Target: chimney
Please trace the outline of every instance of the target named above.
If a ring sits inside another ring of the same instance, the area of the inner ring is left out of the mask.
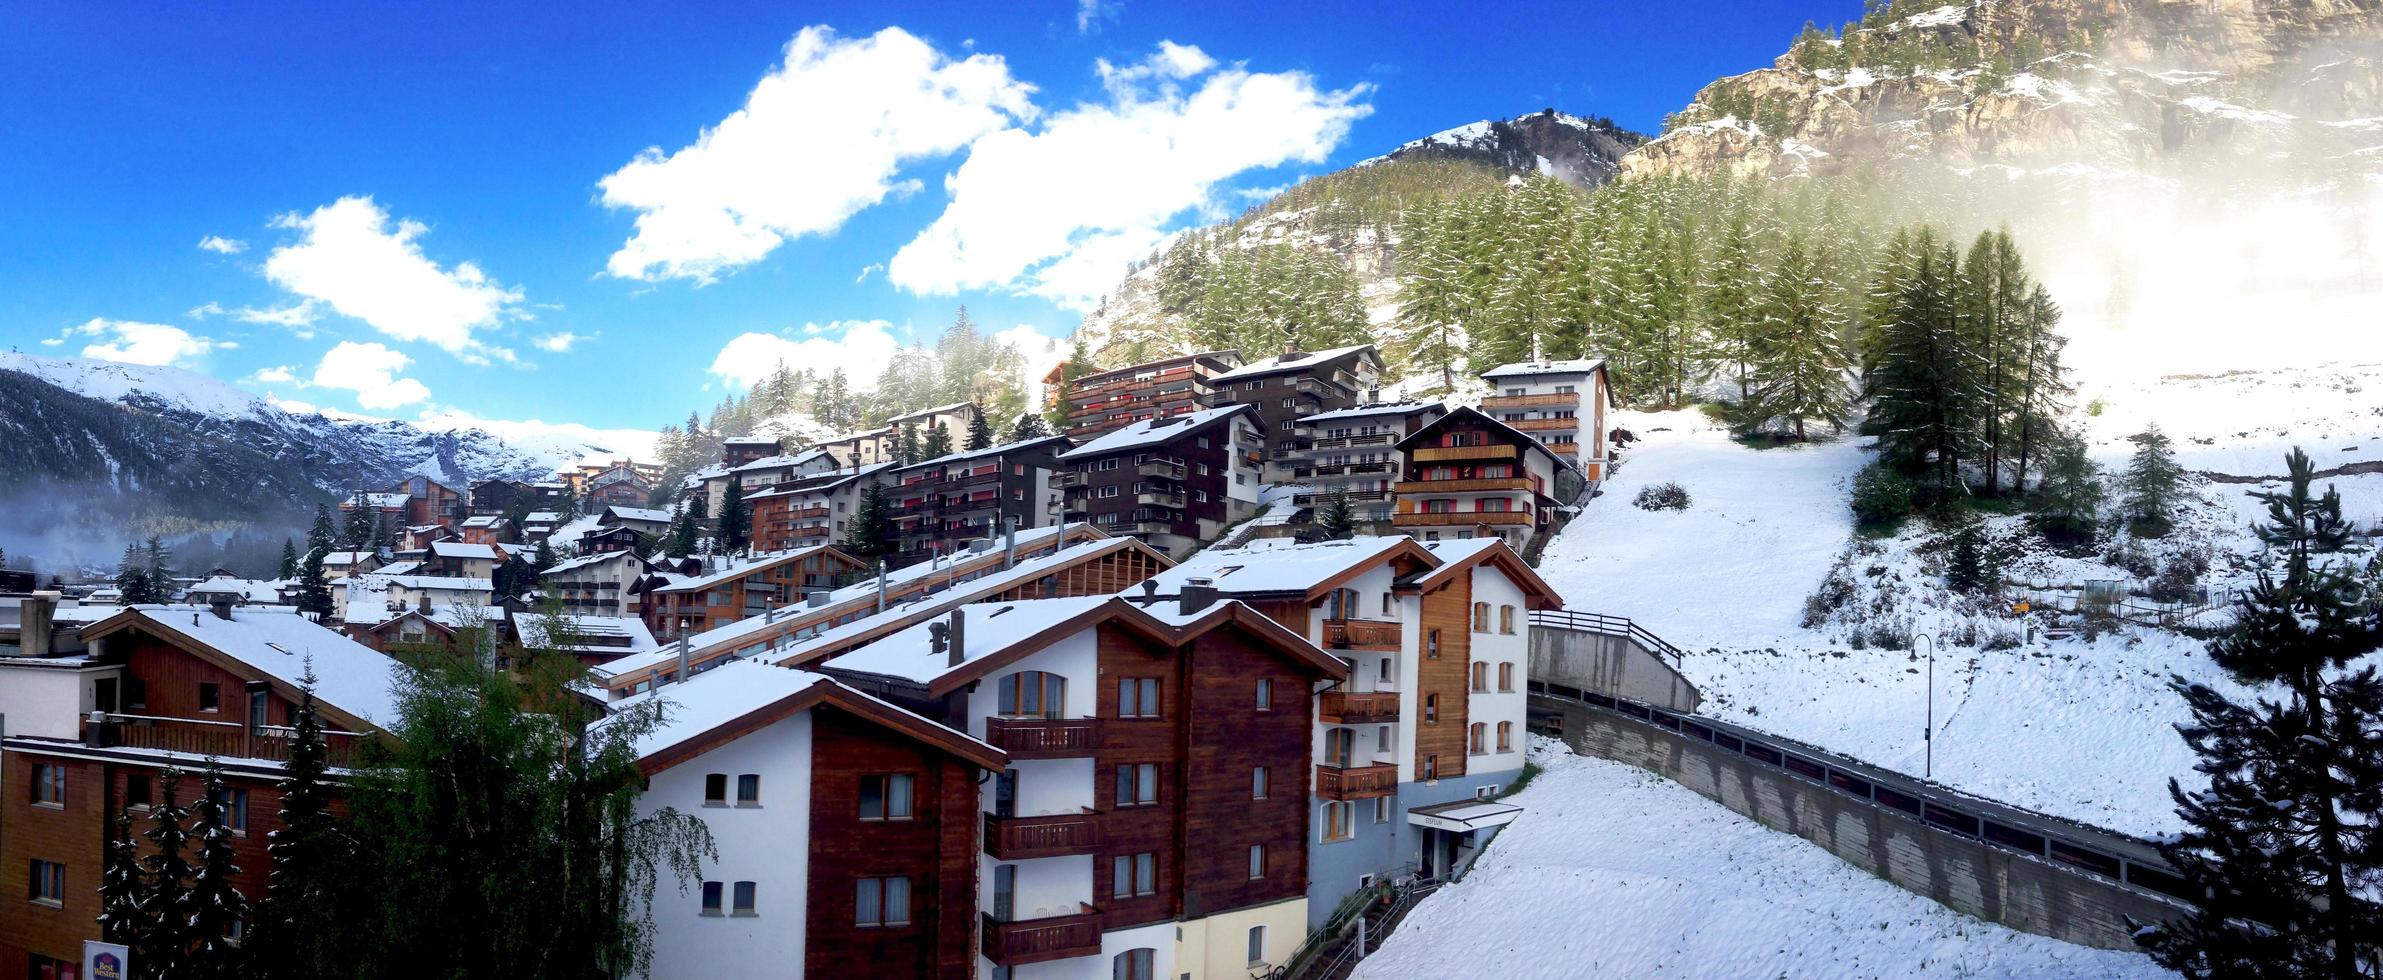
[[[1017,562],[1016,521],[1015,517],[1005,517],[1003,521],[1004,531],[1004,546],[1005,550],[1003,568],[1007,569],[1014,568]]]
[[[1179,591],[1179,608],[1182,615],[1189,616],[1197,613],[1216,603],[1220,595],[1211,578],[1201,576],[1187,578]]]
[[[807,597],[808,605],[813,609],[824,607],[829,604],[833,592],[825,590],[811,592]]]
[[[948,657],[947,666],[955,668],[960,666],[965,662],[964,609],[955,607],[950,614],[947,634],[948,642]]]
[[[876,612],[881,614],[885,611],[887,604],[887,586],[886,579],[887,571],[885,562],[882,558],[877,561],[875,584],[877,596],[876,603]]]
[[[426,593],[417,597],[417,608],[420,613],[428,614],[431,610],[431,603],[430,598]]]
[[[233,600],[229,595],[216,594],[210,597],[209,602],[212,611],[217,618],[228,621],[232,619]]]
[[[675,641],[677,661],[677,668],[676,679],[678,683],[685,683],[689,678],[689,645],[687,639],[683,637]]]
[[[20,606],[20,643],[22,654],[29,657],[40,657],[49,655],[52,649],[52,634],[55,611],[62,594],[56,591],[35,591],[23,600]]]
[[[1142,594],[1141,605],[1146,608],[1155,606],[1157,585],[1155,579],[1144,579],[1141,584]]]

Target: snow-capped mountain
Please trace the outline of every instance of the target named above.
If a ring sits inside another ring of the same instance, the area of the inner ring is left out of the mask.
[[[1645,136],[1615,126],[1610,119],[1595,119],[1562,113],[1551,109],[1507,120],[1481,120],[1402,144],[1387,154],[1359,163],[1359,167],[1398,159],[1450,159],[1486,163],[1513,174],[1536,173],[1552,176],[1579,187],[1596,187],[1618,174],[1623,157],[1646,140]]]

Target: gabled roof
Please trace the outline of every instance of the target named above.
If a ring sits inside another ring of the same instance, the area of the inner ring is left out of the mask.
[[[238,607],[230,620],[221,618],[203,606],[138,605],[82,629],[82,638],[89,641],[132,629],[152,635],[235,674],[268,682],[281,696],[296,702],[309,663],[315,675],[315,697],[324,714],[342,727],[360,731],[368,727],[386,728],[397,720],[396,685],[405,669],[395,660],[283,607]]]
[[[1527,445],[1528,451],[1540,454],[1562,468],[1577,470],[1576,464],[1530,435],[1514,428],[1473,406],[1454,406],[1449,413],[1420,427],[1396,443],[1393,447],[1403,452],[1414,448],[1416,443],[1444,426],[1461,423],[1483,424],[1512,441]]]
[[[648,651],[657,648],[657,642],[645,622],[638,617],[598,616],[570,613],[560,617],[566,634],[576,633],[582,642],[566,648],[573,652],[618,653],[623,655]],[[534,612],[512,616],[510,620],[523,646],[535,648],[555,648],[549,633],[554,617]],[[627,645],[604,645],[585,642],[599,639],[626,639]]]
[[[889,427],[905,421],[950,413],[973,407],[973,403],[963,401],[924,409],[888,418]]]
[[[1484,372],[1480,376],[1486,379],[1505,377],[1525,377],[1541,375],[1572,375],[1587,374],[1603,369],[1605,362],[1603,358],[1579,358],[1518,362],[1501,365]]]
[[[651,591],[657,593],[697,591],[759,571],[775,567],[784,563],[817,555],[831,555],[857,568],[862,563],[834,547],[825,544],[728,560],[724,567],[689,577],[678,578]]]
[[[951,665],[948,653],[934,651],[934,626],[945,619],[922,623],[819,665],[821,670],[836,673],[871,674],[923,685],[929,696],[941,696],[1071,636],[1111,622],[1165,645],[1180,645],[1217,628],[1233,625],[1243,628],[1295,662],[1305,664],[1320,676],[1346,678],[1349,666],[1237,600],[1223,600],[1187,616],[1180,613],[1176,602],[1160,602],[1145,608],[1118,596],[1091,596],[973,604],[953,611],[963,616],[962,663]]]
[[[1232,349],[1221,349],[1157,359],[1123,367],[1092,372],[1075,379],[1071,384],[1097,384],[1106,379],[1122,376],[1129,376],[1142,370],[1153,369],[1158,365],[1197,361],[1201,359],[1215,359],[1228,361],[1230,366],[1238,366],[1241,362],[1240,351]],[[1055,371],[1065,368],[1064,361]],[[1046,377],[1046,383],[1050,382],[1050,378]]]
[[[824,707],[845,712],[952,755],[981,768],[997,772],[1005,766],[1007,754],[982,741],[812,672],[772,667],[748,661],[731,661],[713,670],[616,705],[614,716],[643,704],[655,704],[662,720],[633,743],[640,771],[648,777],[805,710]]]
[[[1053,435],[987,447],[979,450],[957,452],[901,467],[900,472],[954,463],[984,457],[995,457],[1039,448],[1054,444],[1053,448],[1062,451],[1073,442],[1063,435]]]
[[[1220,382],[1240,380],[1305,369],[1330,362],[1354,354],[1373,351],[1379,357],[1373,344],[1364,344],[1313,352],[1302,352],[1251,362],[1237,369],[1214,376],[1212,380]]]
[[[600,552],[576,557],[558,562],[540,575],[541,579],[619,559],[636,560],[636,556],[628,550]]]
[[[1165,443],[1227,421],[1236,416],[1256,411],[1254,405],[1241,404],[1202,410],[1161,418],[1139,420],[1104,434],[1082,446],[1059,454],[1061,460],[1088,458]]]
[[[739,465],[730,471],[738,473],[788,467],[798,467],[814,460],[828,456],[824,450],[812,449],[800,453],[782,454],[763,458]]]
[[[1530,609],[1561,609],[1564,599],[1500,537],[1490,537],[1433,542],[1423,545],[1444,562],[1438,567],[1401,579],[1397,585],[1401,591],[1429,592],[1452,580],[1455,575],[1484,564],[1494,566],[1525,593],[1525,606]]]
[[[1371,404],[1308,416],[1298,420],[1304,424],[1310,424],[1382,416],[1406,417],[1426,411],[1435,410],[1446,411],[1448,407],[1444,402],[1395,402]]]
[[[630,507],[618,505],[609,505],[603,510],[602,517],[620,521],[630,521],[669,524],[673,515],[668,511],[659,509]]]
[[[1204,549],[1176,567],[1151,578],[1159,595],[1177,595],[1187,579],[1205,576],[1222,595],[1248,598],[1294,596],[1312,602],[1383,563],[1403,563],[1427,569],[1438,565],[1442,560],[1412,538],[1404,535],[1360,536],[1348,540],[1302,543],[1289,539],[1256,539],[1241,547],[1229,549]]]
[[[429,551],[438,558],[502,560],[503,556],[499,555],[492,546],[484,544],[468,544],[463,542],[443,540],[432,542],[429,547]]]

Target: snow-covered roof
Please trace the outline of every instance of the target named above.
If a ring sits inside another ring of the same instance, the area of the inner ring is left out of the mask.
[[[361,495],[367,506],[385,509],[402,508],[410,498],[408,494],[403,492],[369,492]],[[344,510],[354,505],[355,499],[352,495],[348,500],[342,501]]]
[[[724,445],[775,445],[779,444],[779,439],[774,437],[746,436],[742,437],[727,437],[722,440]]]
[[[953,664],[948,653],[934,650],[933,631],[943,618],[917,624],[830,661],[833,669],[882,675],[928,684],[971,663],[993,657],[1015,645],[1031,640],[1075,617],[1090,613],[1115,600],[1116,596],[1096,595],[972,604],[957,608],[964,618],[961,664]]]
[[[377,560],[378,556],[375,551],[368,549],[341,549],[327,552],[322,559],[323,565],[331,567],[340,567],[355,563]]]
[[[1064,445],[1072,444],[1065,435],[1054,435],[987,447],[979,450],[957,452],[902,467],[904,471],[931,466],[945,465],[966,460],[1017,452],[1054,442]]]
[[[192,595],[209,594],[221,594],[236,595],[249,602],[277,602],[279,589],[290,584],[292,580],[250,580],[224,576],[212,576],[189,587],[185,592]]]
[[[494,561],[503,559],[492,546],[484,544],[470,544],[454,541],[439,541],[430,543],[429,552],[440,558],[449,558],[470,560],[483,559]]]
[[[965,746],[983,764],[997,765],[1002,754],[987,743],[813,672],[768,666],[751,661],[732,661],[680,683],[667,685],[612,706],[614,719],[624,711],[649,703],[658,705],[660,721],[638,736],[631,748],[642,761],[694,742],[728,724],[792,698],[816,694],[874,708],[885,718],[951,745]],[[600,729],[610,718],[594,723]]]
[[[1249,363],[1239,368],[1213,376],[1212,381],[1221,382],[1243,379],[1302,369],[1326,362],[1357,352],[1372,349],[1374,345],[1366,344],[1331,349],[1322,351],[1283,355]]]
[[[623,559],[634,560],[636,556],[627,551],[606,551],[576,557],[560,561],[546,570],[540,578],[551,578],[558,575],[601,564],[610,561]]]
[[[1388,415],[1402,417],[1429,410],[1447,410],[1444,402],[1393,402],[1367,405],[1303,417],[1300,422],[1311,424],[1349,420]]]
[[[1544,375],[1585,375],[1602,367],[1605,362],[1603,358],[1579,358],[1509,363],[1481,373],[1481,377],[1488,379],[1512,376],[1521,377]]]
[[[1167,442],[1254,408],[1249,405],[1230,405],[1160,418],[1139,420],[1104,434],[1075,449],[1059,454],[1058,459],[1065,460],[1099,456]]]
[[[376,570],[372,574],[386,576],[396,576],[407,575],[419,569],[423,563],[418,560],[405,560],[393,562]]]
[[[492,580],[457,576],[389,575],[375,573],[361,576],[356,585],[370,589],[374,583],[423,591],[440,590],[475,592],[493,592]]]
[[[651,590],[657,593],[697,591],[767,568],[827,551],[829,546],[815,545],[807,547],[727,559],[725,563],[712,570],[693,576],[667,575],[670,583]]]
[[[1303,543],[1287,538],[1260,538],[1233,549],[1206,549],[1152,578],[1160,595],[1176,595],[1189,578],[1206,577],[1224,595],[1305,592],[1345,572],[1387,560],[1392,554],[1416,543],[1404,535],[1360,536],[1345,540]]]
[[[495,527],[505,524],[505,519],[500,515],[475,515],[466,519],[461,526],[469,528],[482,527]]]
[[[798,453],[776,455],[755,460],[735,467],[731,472],[738,473],[771,469],[798,467],[827,455],[824,450],[814,449]]]
[[[397,661],[284,607],[238,607],[229,619],[220,618],[204,606],[141,605],[127,608],[145,631],[186,639],[293,687],[300,686],[310,663],[316,678],[315,693],[317,700],[382,728],[395,723],[397,712],[394,686],[403,669]]]
[[[673,516],[669,511],[650,508],[642,508],[613,505],[605,508],[604,516],[613,518],[619,521],[628,521],[666,524],[671,522]]]
[[[560,512],[552,511],[532,511],[524,516],[524,523],[534,523],[553,524],[559,522],[561,518]]]
[[[681,490],[691,489],[710,480],[727,476],[730,471],[726,466],[714,464],[692,471],[682,478],[680,485]]]
[[[888,422],[897,424],[904,421],[923,418],[955,412],[972,406],[971,402],[957,402],[943,405],[891,417]]]
[[[657,647],[657,641],[641,618],[570,614],[563,617],[566,632],[575,632],[584,639],[571,650],[628,654],[650,651]],[[552,617],[543,614],[531,613],[513,617],[512,622],[524,646],[545,649],[554,648],[548,635]],[[627,643],[605,642],[625,639]]]

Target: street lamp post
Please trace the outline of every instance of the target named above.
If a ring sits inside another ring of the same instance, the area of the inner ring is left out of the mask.
[[[1923,736],[1924,744],[1924,778],[1932,780],[1933,738],[1933,639],[1928,633],[1917,634],[1917,639],[1926,642],[1927,670],[1926,674],[1927,692],[1927,702],[1926,719]]]

